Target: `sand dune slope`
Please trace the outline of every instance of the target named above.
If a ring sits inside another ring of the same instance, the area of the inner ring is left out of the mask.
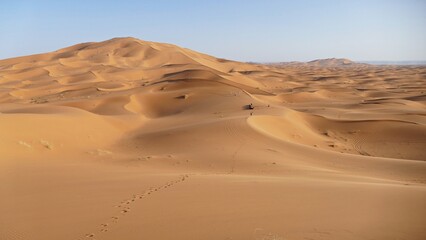
[[[302,64],[274,65],[250,64],[220,59],[169,44],[150,42],[132,38],[116,38],[104,42],[84,43],[43,54],[0,60],[0,239],[23,240],[70,239],[245,239],[426,239],[426,68],[418,66],[374,66],[354,63],[345,59],[329,59]]]

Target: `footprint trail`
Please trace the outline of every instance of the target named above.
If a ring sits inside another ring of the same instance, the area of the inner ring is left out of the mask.
[[[99,225],[99,229],[90,233],[86,233],[84,239],[90,239],[95,240],[98,234],[108,232],[113,225],[118,223],[121,218],[130,213],[133,205],[139,202],[150,195],[173,186],[173,185],[184,182],[190,175],[182,175],[177,179],[166,183],[160,186],[156,187],[152,187],[140,193],[134,194],[129,199],[125,199],[115,206],[118,210],[114,216],[110,217],[110,221],[103,223]]]

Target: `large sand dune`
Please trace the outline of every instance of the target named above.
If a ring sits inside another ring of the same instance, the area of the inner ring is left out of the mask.
[[[173,45],[143,41],[132,38],[116,38],[104,42],[80,44],[49,53],[0,60],[0,240],[96,239],[100,240],[135,239],[286,239],[426,239],[426,66],[374,66],[338,59],[319,60],[306,63],[278,64],[250,64],[219,59]]]

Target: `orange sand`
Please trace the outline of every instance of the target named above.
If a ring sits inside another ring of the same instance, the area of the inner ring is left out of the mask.
[[[373,66],[337,59],[319,60],[307,63],[265,65],[236,62],[216,58],[168,44],[149,42],[131,38],[119,38],[97,43],[83,43],[53,52],[10,59],[0,60],[0,240],[96,239],[100,240],[135,239],[242,239],[268,240],[331,239],[426,239],[426,67],[400,66]],[[255,109],[247,108],[251,102]]]

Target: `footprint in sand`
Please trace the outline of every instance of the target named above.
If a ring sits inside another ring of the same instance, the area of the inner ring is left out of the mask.
[[[52,150],[53,148],[52,144],[49,142],[45,140],[41,139],[40,141],[41,145],[42,145],[47,149]]]
[[[95,236],[95,234],[91,233],[90,234],[86,234],[86,236],[84,237],[90,238],[94,238]]]
[[[32,146],[30,144],[23,141],[18,141],[19,144],[23,146],[28,148],[32,148]]]
[[[120,212],[123,214],[130,212],[130,209],[128,208],[124,209]]]

